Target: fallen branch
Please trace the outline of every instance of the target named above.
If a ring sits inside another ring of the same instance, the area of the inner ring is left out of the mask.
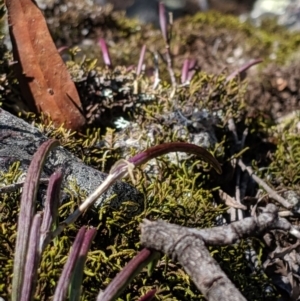
[[[207,247],[209,245],[225,245],[232,244],[243,238],[256,235],[271,229],[280,229],[288,231],[298,237],[300,233],[288,222],[284,219],[278,217],[278,208],[273,204],[268,204],[262,211],[258,217],[250,217],[234,223],[224,226],[199,230],[171,224],[161,220],[154,222],[145,219],[141,225],[141,243],[145,246],[172,256],[173,259],[177,259],[192,279],[197,287],[209,301],[225,300],[246,300],[239,291],[220,268],[218,263],[211,257]]]

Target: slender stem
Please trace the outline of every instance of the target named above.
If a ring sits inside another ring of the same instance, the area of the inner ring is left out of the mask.
[[[269,196],[278,202],[284,207],[288,209],[291,209],[293,206],[286,200],[282,197],[274,190],[269,186],[260,178],[256,175],[255,176],[254,172],[251,167],[247,166],[240,160],[239,159],[238,164],[241,168],[243,171],[247,171],[254,181],[262,187],[269,195]]]

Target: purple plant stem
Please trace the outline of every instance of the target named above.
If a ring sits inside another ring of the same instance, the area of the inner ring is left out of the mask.
[[[37,272],[39,263],[41,258],[38,250],[40,238],[40,228],[42,217],[39,213],[34,216],[30,233],[29,244],[24,271],[24,277],[21,296],[22,301],[28,301],[33,300],[37,278]]]
[[[47,190],[46,199],[44,206],[45,206],[43,220],[41,227],[40,253],[42,253],[45,248],[51,239],[44,240],[51,229],[51,226],[55,221],[58,214],[58,209],[60,197],[60,192],[63,176],[62,171],[56,171],[50,177],[48,186]]]
[[[106,289],[102,292],[100,292],[97,298],[97,301],[111,301],[116,299],[122,292],[132,280],[142,269],[144,267],[150,262],[156,259],[160,256],[160,253],[149,249],[145,248],[135,256],[111,282]]]
[[[169,43],[168,38],[167,26],[166,13],[164,4],[161,2],[159,2],[159,21],[162,35],[164,39],[166,44],[168,44]]]
[[[99,45],[102,51],[103,58],[105,65],[111,68],[112,68],[111,58],[110,57],[107,45],[104,39],[102,38],[100,38],[98,44],[99,42]]]
[[[48,140],[42,144],[34,155],[29,167],[24,185],[21,199],[20,210],[18,221],[18,230],[16,242],[16,249],[14,261],[12,288],[12,301],[18,301],[22,299],[21,290],[20,292],[23,283],[24,275],[24,271],[26,260],[29,236],[30,234],[31,225],[35,209],[35,204],[39,181],[40,174],[46,158],[51,149],[59,145],[58,141],[54,140]]]
[[[167,44],[166,47],[166,59],[167,67],[170,77],[172,84],[173,87],[176,87],[177,83],[176,82],[175,72],[174,74],[173,66],[172,57],[169,44]]]
[[[181,84],[187,83],[186,82],[188,77],[189,69],[189,59],[185,59],[183,65],[181,75]]]
[[[157,52],[155,52],[154,55],[154,78],[153,89],[156,89],[158,86],[160,81],[159,74],[159,56]]]
[[[192,78],[195,72],[195,67],[197,62],[196,59],[185,59],[184,63],[183,64],[181,76],[181,83],[184,84],[191,81]]]
[[[84,237],[83,243],[82,243],[78,258],[76,262],[76,264],[72,278],[71,284],[70,297],[70,301],[79,301],[80,299],[81,287],[83,276],[84,267],[89,249],[90,249],[91,244],[97,232],[97,228],[93,228],[87,230]]]
[[[137,75],[140,75],[141,73],[144,60],[146,49],[146,45],[143,45],[142,49],[141,50],[138,64],[137,71],[136,70]]]
[[[154,297],[156,293],[156,289],[152,289],[139,299],[138,301],[151,301]]]
[[[167,21],[166,17],[166,13],[164,4],[161,1],[159,4],[159,19],[161,31],[163,37],[166,45],[166,56],[165,60],[167,65],[167,67],[171,80],[173,88],[174,87],[176,87],[176,79],[175,74],[173,68],[172,57],[170,49],[171,32],[170,30],[170,34],[168,34]]]
[[[65,300],[67,293],[71,277],[75,267],[78,257],[80,251],[84,240],[86,229],[85,227],[82,227],[77,234],[71,250],[66,263],[65,264],[57,285],[55,291],[53,298],[53,301],[61,301]]]
[[[63,46],[57,49],[58,53],[60,53],[64,52],[64,51],[69,49],[69,47],[67,46]]]
[[[234,78],[239,75],[243,72],[244,72],[253,66],[262,62],[264,60],[260,59],[255,59],[243,65],[237,70],[230,74],[226,79],[225,83],[227,83]]]
[[[171,142],[169,143],[164,143],[150,148],[141,153],[138,154],[128,160],[128,161],[132,163],[136,166],[143,164],[148,161],[159,156],[166,154],[170,152],[183,152],[200,156],[212,165],[219,174],[223,173],[221,167],[218,161],[205,149],[196,145],[188,143],[182,142]]]
[[[195,69],[197,64],[197,60],[195,59],[191,59],[190,61],[189,59],[189,63],[188,70],[189,70],[187,80],[188,82],[191,81],[191,80],[195,73]]]

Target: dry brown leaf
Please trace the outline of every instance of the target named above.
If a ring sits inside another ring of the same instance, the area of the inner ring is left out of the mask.
[[[60,126],[63,122],[67,128],[74,130],[79,130],[84,126],[85,122],[79,97],[74,83],[71,79],[67,69],[57,50],[48,30],[45,19],[40,10],[31,0],[5,0],[8,14],[10,36],[12,41],[14,58],[18,62],[15,66],[23,97],[32,111],[43,113],[50,116],[56,126]]]

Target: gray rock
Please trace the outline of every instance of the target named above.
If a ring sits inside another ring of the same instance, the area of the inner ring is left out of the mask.
[[[277,17],[278,24],[282,25],[292,31],[296,31],[300,30],[300,0],[257,0],[250,14],[251,18],[258,26],[265,17]]]
[[[47,138],[37,129],[23,120],[9,113],[0,108],[0,171],[6,171],[13,162],[20,161],[21,170],[26,173],[32,157],[38,148]],[[73,190],[69,183],[75,180],[81,189],[86,191],[88,194],[95,190],[103,181],[107,175],[91,167],[86,165],[68,151],[62,147],[58,147],[51,152],[47,159],[43,172],[43,177],[49,177],[56,169],[61,168],[64,174],[63,187]],[[130,201],[137,205],[132,207],[132,211],[128,214],[135,214],[143,211],[144,200],[143,195],[130,185],[120,181],[118,181],[104,194],[98,198],[95,206],[101,206],[106,199],[115,195],[110,202],[111,207],[118,208],[123,202]]]

